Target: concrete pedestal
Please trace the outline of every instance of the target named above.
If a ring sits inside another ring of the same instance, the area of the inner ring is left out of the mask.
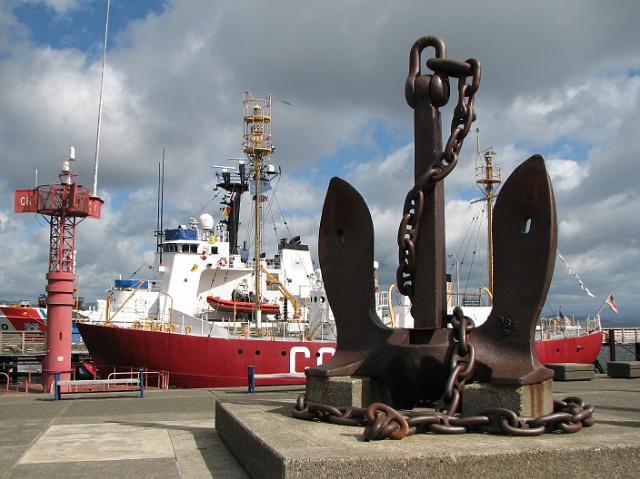
[[[557,363],[553,364],[545,364],[545,367],[554,370],[554,381],[566,381],[589,380],[594,379],[595,375],[594,366],[590,364],[570,363]]]
[[[615,362],[607,362],[607,373],[609,377],[616,378],[640,378],[640,361],[619,361]]]
[[[553,380],[549,379],[541,383],[529,385],[499,385],[487,383],[477,383],[467,384],[462,393],[462,416],[473,416],[488,408],[497,407],[510,409],[520,416],[537,417],[553,412]]]
[[[354,377],[346,376],[323,378],[307,376],[305,396],[307,401],[318,402],[331,405],[335,407],[366,407],[373,402],[383,402],[391,405],[391,396],[385,384],[380,381],[366,377]]]

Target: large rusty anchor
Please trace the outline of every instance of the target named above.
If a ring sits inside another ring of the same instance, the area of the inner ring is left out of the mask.
[[[413,329],[392,329],[385,326],[376,314],[374,298],[374,239],[371,215],[361,195],[343,179],[332,178],[326,195],[319,232],[319,257],[328,299],[334,313],[338,334],[336,353],[329,363],[307,370],[308,376],[363,376],[381,379],[388,386],[395,406],[412,407],[420,401],[440,398],[451,372],[453,333],[447,322],[445,270],[444,195],[443,179],[455,166],[462,142],[475,118],[473,100],[480,83],[480,64],[473,59],[462,62],[447,59],[444,42],[434,36],[418,39],[411,49],[409,74],[405,88],[406,101],[415,110],[415,185],[406,198],[398,237],[400,265],[397,276],[398,289],[412,299]],[[542,156],[534,155],[519,166],[504,184],[495,205],[493,230],[494,246],[494,276],[493,309],[487,321],[479,327],[470,329],[466,341],[473,346],[474,362],[471,379],[498,384],[521,385],[538,383],[553,377],[552,371],[542,366],[533,350],[535,327],[550,285],[556,253],[556,217],[553,191]],[[449,78],[458,78],[458,103],[454,111],[451,133],[443,151],[439,108],[447,103],[450,93]],[[426,62],[432,72],[422,73],[420,65],[421,51],[432,46],[437,54]]]

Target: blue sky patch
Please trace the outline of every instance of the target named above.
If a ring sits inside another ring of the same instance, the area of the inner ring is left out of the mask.
[[[81,3],[79,7],[62,14],[58,13],[47,5],[40,3],[19,3],[13,13],[22,24],[29,26],[30,35],[29,40],[38,46],[50,46],[56,49],[63,49],[70,48],[85,52],[91,56],[100,56],[104,34],[104,27],[106,2],[101,0],[94,0]],[[110,5],[109,26],[109,42],[113,47],[113,40],[119,32],[123,31],[131,21],[145,18],[150,13],[161,14],[166,8],[166,0],[146,0],[144,1],[111,1]]]
[[[546,158],[552,156],[556,156],[565,159],[569,159],[577,161],[585,161],[589,153],[593,146],[589,142],[561,137],[553,142],[543,145],[530,142],[517,142],[515,147],[531,152],[531,154],[537,153]]]

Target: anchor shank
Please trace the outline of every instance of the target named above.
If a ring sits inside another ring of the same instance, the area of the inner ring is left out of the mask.
[[[415,275],[413,284],[414,294],[412,309],[415,329],[437,329],[445,327],[446,305],[445,250],[444,193],[443,181],[438,181],[434,187],[425,190],[424,205],[420,222],[421,227],[416,244],[416,258]],[[441,114],[431,103],[429,96],[424,97],[417,99],[414,112],[415,136],[415,157],[414,172],[416,180],[438,163],[442,149]]]

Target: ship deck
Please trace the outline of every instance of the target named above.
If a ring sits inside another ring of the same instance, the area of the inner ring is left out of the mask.
[[[0,477],[10,479],[30,477],[65,478],[86,477],[86,471],[91,470],[93,477],[106,479],[128,477],[180,478],[205,477],[248,478],[247,473],[227,448],[215,429],[215,402],[220,401],[238,409],[247,407],[269,413],[291,405],[303,387],[263,387],[251,396],[243,388],[171,390],[148,391],[144,400],[134,394],[70,396],[59,402],[52,402],[49,396],[33,395],[0,394]],[[601,458],[601,468],[589,475],[606,474],[610,477],[631,477],[640,457],[640,379],[612,379],[598,374],[595,380],[554,384],[556,395],[561,398],[575,393],[596,407],[596,425],[573,435],[549,435],[536,438],[510,438],[472,434],[460,436],[414,436],[401,441],[382,443],[364,443],[358,440],[361,429],[296,421],[280,415],[279,427],[313,428],[314,435],[303,440],[297,434],[287,439],[286,430],[280,428],[280,438],[299,454],[326,454],[333,434],[338,436],[343,456],[355,462],[361,454],[378,454],[386,447],[415,453],[433,447],[435,441],[440,451],[469,448],[468,460],[474,461],[473,452],[480,447],[490,456],[494,453],[486,445],[496,441],[530,452],[524,459],[543,462],[546,457],[538,453],[551,443],[568,458],[575,455],[569,463],[580,460],[576,452]],[[464,454],[457,460],[467,467],[468,476],[499,477],[483,472],[487,463],[482,461],[466,462]],[[519,477],[518,457],[509,459],[503,464],[504,476]],[[627,454],[629,458],[615,467],[605,461],[612,451]],[[358,477],[369,477],[371,472],[363,462],[360,466]],[[407,466],[417,474],[421,470],[414,467],[407,455]],[[568,469],[565,475],[558,471],[558,476],[575,477]],[[306,449],[312,441],[316,450]],[[327,468],[332,460],[325,456]]]

